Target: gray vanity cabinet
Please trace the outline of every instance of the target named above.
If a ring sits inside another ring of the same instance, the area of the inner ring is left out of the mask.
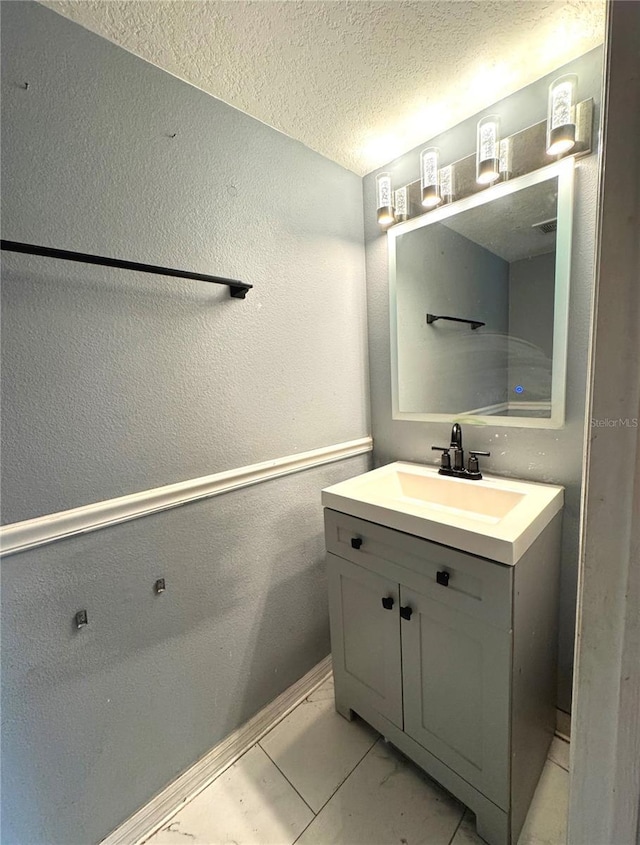
[[[497,629],[465,614],[454,611],[422,593],[401,587],[402,605],[413,608],[411,618],[401,620],[404,706],[404,731],[421,745],[501,807],[506,808],[508,801],[509,684],[510,678],[510,632]]]
[[[399,594],[398,584],[373,572],[329,554],[329,568],[328,572],[331,610],[333,623],[332,638],[334,644],[334,675],[339,674],[355,693],[369,702],[370,706],[400,728],[403,724],[400,628],[398,620]],[[392,612],[386,612],[382,604],[381,598],[386,598]]]
[[[555,729],[555,652],[560,514],[554,519],[516,565],[510,566],[481,558],[325,508],[328,583],[336,707],[347,719],[357,713],[476,812],[478,831],[491,845],[515,845]]]

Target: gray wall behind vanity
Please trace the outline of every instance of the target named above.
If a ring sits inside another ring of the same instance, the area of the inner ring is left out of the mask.
[[[446,413],[453,409],[461,413],[483,406],[505,402],[507,398],[508,349],[502,339],[509,333],[509,264],[502,258],[443,224],[436,224],[401,235],[396,242],[396,265],[399,269],[396,290],[398,321],[398,398],[400,410],[407,412],[421,412],[426,408],[435,413]],[[426,323],[426,313],[441,315],[456,315],[473,318],[480,313],[486,324],[483,332],[469,331],[469,325],[442,322]],[[431,261],[430,256],[436,254],[440,260]]]
[[[369,433],[367,356],[361,179],[307,148],[35,3],[2,3],[2,238],[239,278],[255,285],[245,301],[231,299],[224,287],[3,253],[2,306],[2,514],[5,524],[361,437]],[[320,489],[367,469],[364,455],[6,558],[2,562],[2,839],[5,844],[87,845],[98,841],[189,765],[329,653]],[[77,633],[71,622],[78,609],[87,608],[90,626]],[[167,593],[155,598],[152,583],[164,575]]]
[[[518,341],[509,347],[509,373],[508,382],[510,386],[529,382],[532,378],[537,397],[547,399],[551,394],[553,341],[555,277],[555,251],[511,262],[509,266],[509,334]],[[532,344],[540,358],[533,358],[538,365],[532,368],[526,344]],[[516,405],[519,398],[510,391],[510,399]],[[521,397],[526,401],[529,394],[528,389]]]
[[[482,463],[487,472],[565,485],[561,590],[558,706],[570,710],[578,559],[579,515],[583,446],[587,363],[592,302],[598,166],[596,154],[579,160],[576,169],[566,404],[566,424],[561,430],[466,426],[466,447],[492,451]],[[392,420],[391,400],[387,238],[376,222],[375,171],[364,178],[365,229],[371,399],[375,465],[382,465],[398,459],[436,463],[431,445],[449,443],[450,425]],[[596,100],[594,138],[597,144],[601,94],[602,48],[597,49],[435,138],[379,169],[391,172],[394,187],[419,179],[419,152],[424,146],[439,146],[442,166],[474,152],[477,121],[486,114],[499,113],[503,137],[545,119],[548,83],[564,72],[578,73],[580,98],[591,96]]]

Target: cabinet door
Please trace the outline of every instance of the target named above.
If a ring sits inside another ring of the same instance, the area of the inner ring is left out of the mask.
[[[405,732],[504,810],[509,807],[509,740],[511,635],[509,631],[500,630],[414,591],[400,586],[403,617],[401,624]],[[404,608],[411,608],[410,619]]]
[[[357,710],[357,700],[364,701],[402,729],[402,696],[398,584],[333,555],[327,554],[333,667],[337,697],[347,706]]]

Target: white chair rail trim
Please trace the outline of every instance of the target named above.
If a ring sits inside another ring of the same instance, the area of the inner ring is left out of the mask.
[[[248,486],[310,468],[356,456],[373,450],[373,442],[371,436],[358,439],[198,478],[103,501],[7,525],[0,527],[0,554],[4,557],[76,535],[89,532]]]

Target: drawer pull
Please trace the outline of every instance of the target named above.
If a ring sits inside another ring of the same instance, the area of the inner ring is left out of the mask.
[[[362,538],[356,537],[358,538],[352,538],[351,541],[351,545],[353,549],[359,550],[361,547],[363,542]]]
[[[392,597],[383,597],[382,600],[382,605],[384,609],[388,610],[392,610],[393,608],[394,602],[394,598]]]
[[[410,621],[413,610],[409,605],[404,607],[400,607],[400,614],[402,618],[408,621]]]
[[[436,575],[436,579],[437,583],[445,587],[449,585],[449,580],[450,574],[445,571],[438,571]]]

